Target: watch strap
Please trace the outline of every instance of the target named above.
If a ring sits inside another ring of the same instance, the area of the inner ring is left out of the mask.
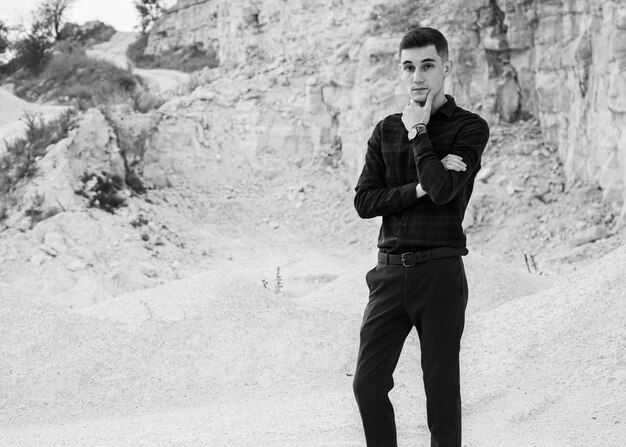
[[[419,135],[423,133],[426,133],[427,129],[426,125],[423,123],[417,123],[409,130],[408,135],[409,140],[412,140]]]
[[[428,132],[427,131],[427,126],[423,123],[417,123],[417,124],[413,126],[417,131],[417,135]]]

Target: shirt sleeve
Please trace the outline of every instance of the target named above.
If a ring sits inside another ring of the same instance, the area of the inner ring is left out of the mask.
[[[420,134],[414,141],[413,149],[416,166],[421,185],[424,190],[435,204],[442,205],[451,201],[459,193],[469,180],[473,178],[479,170],[481,157],[489,138],[489,128],[487,124],[482,118],[476,116],[462,128],[449,149],[449,153],[460,156],[466,165],[466,170],[458,172],[446,169],[434,149],[427,133]]]
[[[417,203],[418,199],[416,189],[418,182],[411,183],[394,187],[387,187],[386,180],[386,167],[381,148],[383,120],[376,125],[376,126],[368,142],[364,167],[357,183],[354,203],[359,217],[366,218],[389,215],[399,212]]]

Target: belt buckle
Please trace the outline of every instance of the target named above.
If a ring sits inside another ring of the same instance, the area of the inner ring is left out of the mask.
[[[415,265],[417,261],[416,259],[419,255],[419,253],[408,252],[406,253],[402,253],[401,256],[402,265],[405,267],[410,267]]]

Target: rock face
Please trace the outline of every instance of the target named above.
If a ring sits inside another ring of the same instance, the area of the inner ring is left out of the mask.
[[[48,148],[46,154],[36,162],[36,173],[33,178],[22,178],[15,187],[14,196],[19,198],[7,212],[8,217],[5,224],[9,227],[25,230],[41,220],[48,218],[64,211],[73,211],[87,207],[86,199],[99,199],[95,192],[99,184],[97,179],[118,179],[119,187],[117,191],[109,191],[118,202],[124,202],[130,193],[124,180],[128,178],[125,157],[117,145],[114,131],[110,127],[102,113],[97,109],[90,109],[82,115],[75,129],[71,130],[69,136]]]
[[[295,77],[312,78],[295,94],[305,96],[308,103],[300,120],[280,123],[281,129],[267,132],[306,134],[307,138],[296,138],[301,145],[324,148],[327,153],[341,152],[344,162],[356,173],[361,163],[366,140],[374,123],[383,116],[401,110],[404,94],[397,84],[397,44],[406,27],[419,25],[438,27],[448,36],[451,57],[455,62],[455,72],[446,86],[461,106],[478,112],[491,122],[523,119],[533,116],[538,117],[545,142],[557,147],[570,183],[579,179],[596,182],[603,188],[605,200],[623,202],[626,177],[626,7],[622,0],[589,1],[559,0],[546,1],[532,0],[456,0],[448,2],[424,1],[418,7],[408,0],[383,3],[351,0],[283,1],[273,0],[243,0],[234,4],[225,0],[181,0],[154,26],[149,39],[147,52],[157,52],[183,45],[198,44],[215,49],[219,56],[222,73],[229,77],[232,69],[252,80],[259,70],[273,73],[279,87],[288,83],[296,87]],[[301,123],[304,118],[318,129],[318,133],[303,132]]]

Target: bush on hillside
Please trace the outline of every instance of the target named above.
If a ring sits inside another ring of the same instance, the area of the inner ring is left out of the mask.
[[[136,67],[149,69],[158,68],[173,69],[183,71],[188,73],[200,70],[205,67],[214,68],[219,65],[217,53],[212,47],[207,50],[202,48],[201,44],[181,47],[163,52],[157,55],[144,55],[147,44],[148,34],[143,34],[127,48],[127,57]]]
[[[38,75],[44,70],[52,54],[53,41],[49,32],[42,23],[36,22],[31,27],[30,31],[23,37],[17,40],[12,46],[15,52],[15,56],[12,61],[11,67],[14,72],[20,69],[28,71],[32,75]]]
[[[10,42],[8,37],[9,29],[4,22],[0,20],[0,55],[5,53],[8,48],[9,50]]]
[[[147,46],[148,36],[147,34],[142,34],[133,42],[129,45],[126,51],[127,59],[140,68],[143,68],[141,64],[143,58],[145,58],[144,53]]]
[[[6,143],[6,153],[0,156],[0,195],[7,194],[20,179],[30,177],[35,173],[35,162],[43,156],[49,146],[56,143],[67,136],[75,115],[74,111],[70,110],[54,119],[45,122],[41,114],[25,112],[21,118],[26,124],[25,136]]]
[[[102,172],[101,175],[93,173],[84,173],[81,177],[82,188],[77,193],[88,199],[88,206],[102,209],[113,214],[117,208],[121,207],[126,203],[127,197],[125,194],[124,183],[122,179],[116,175],[112,175],[106,172]]]
[[[54,55],[40,76],[36,78],[22,80],[16,83],[15,91],[17,95],[32,101],[44,99],[49,100],[55,99],[74,104],[82,110],[101,104],[120,103],[130,100],[139,84],[138,79],[127,70],[122,69],[106,61],[89,58],[82,52],[60,53]]]
[[[151,92],[149,86],[145,85],[144,82],[140,82],[144,88],[136,88],[131,97],[131,105],[133,110],[140,113],[145,113],[157,109],[163,105],[167,101],[161,96]]]
[[[116,31],[113,27],[100,21],[92,21],[86,23],[82,26],[71,22],[65,24],[60,33],[60,39],[58,40],[76,42],[82,45],[88,46],[103,42],[109,41]]]

